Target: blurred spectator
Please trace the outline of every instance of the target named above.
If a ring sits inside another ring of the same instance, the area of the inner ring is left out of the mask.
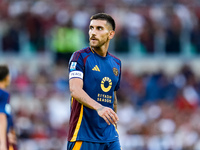
[[[193,47],[196,52],[196,53],[200,54],[200,20],[198,20],[196,25],[193,29],[191,33],[191,42]]]
[[[56,62],[59,63],[64,63],[68,64],[70,58],[72,54],[72,53],[80,49],[81,47],[85,45],[85,36],[82,30],[73,27],[71,20],[62,25],[57,27],[56,28],[53,35],[53,45],[55,50],[56,58]]]
[[[16,86],[16,90],[21,93],[22,91],[22,93],[25,92],[29,92],[30,91],[29,87],[30,89],[30,83],[31,83],[29,78],[26,72],[24,71],[26,70],[22,70],[18,75],[14,81],[14,85]]]
[[[39,52],[44,51],[45,47],[45,37],[44,37],[45,35],[42,19],[40,16],[32,14],[27,14],[25,20],[26,18],[25,27],[27,28],[27,32],[28,34],[31,47],[31,48],[33,51],[37,51]]]
[[[145,19],[147,20],[146,21],[143,29],[140,36],[140,40],[143,45],[144,49],[144,51],[148,54],[152,54],[156,51],[153,50],[155,50],[154,46],[155,32],[154,25],[152,21],[151,21],[149,17]]]
[[[181,41],[180,37],[181,39],[181,23],[177,15],[175,14],[172,6],[168,6],[170,7],[166,7],[166,15],[168,16],[166,16],[168,20],[168,25],[166,27],[166,44],[165,49],[166,47],[166,53],[169,54],[180,54],[181,52],[181,44],[180,39]]]
[[[125,28],[121,28],[120,30],[119,28],[117,33],[116,31],[116,35],[114,40],[115,44],[115,51],[121,53],[129,53],[129,42],[128,33],[126,29]]]
[[[19,52],[20,48],[19,37],[19,26],[18,21],[13,19],[14,20],[10,19],[9,20],[9,25],[4,33],[2,37],[2,49],[6,52],[12,52],[16,53]]]

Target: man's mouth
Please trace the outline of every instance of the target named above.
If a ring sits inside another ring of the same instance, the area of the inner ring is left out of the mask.
[[[91,41],[96,41],[98,39],[94,38],[90,38]]]

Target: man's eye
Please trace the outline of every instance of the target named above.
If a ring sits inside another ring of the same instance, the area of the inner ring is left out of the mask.
[[[90,28],[91,29],[93,29],[92,25]]]
[[[103,28],[102,27],[98,27],[98,30],[103,30]]]

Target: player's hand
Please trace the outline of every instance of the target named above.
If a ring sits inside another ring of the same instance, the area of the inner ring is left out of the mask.
[[[117,115],[111,108],[102,106],[103,107],[101,107],[98,109],[97,110],[98,115],[104,119],[109,126],[110,124],[111,123],[114,125],[116,125],[118,120],[119,120],[118,116]]]
[[[10,131],[8,134],[8,140],[10,144],[17,144],[17,138],[15,133]]]

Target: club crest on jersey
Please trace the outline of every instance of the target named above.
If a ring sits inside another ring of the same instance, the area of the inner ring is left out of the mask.
[[[118,76],[119,73],[117,68],[114,67],[113,70],[114,75],[117,76]]]
[[[70,68],[71,71],[76,69],[77,62],[72,62]]]

